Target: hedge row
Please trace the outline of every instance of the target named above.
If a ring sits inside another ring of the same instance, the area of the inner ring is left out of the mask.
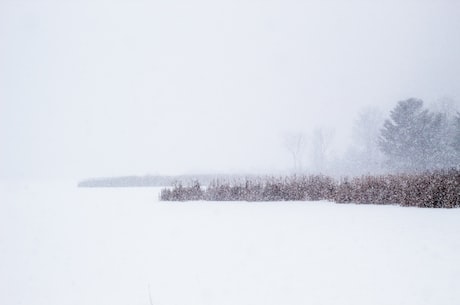
[[[188,186],[184,186],[180,183],[175,184],[172,189],[162,189],[160,196],[161,200],[168,201],[206,200],[211,201],[310,201],[325,200],[340,203],[374,204],[412,206],[438,208],[449,208],[460,207],[460,170],[446,170],[444,171],[428,172],[420,174],[403,174],[372,176],[364,176],[352,179],[346,178],[336,180],[330,177],[320,175],[316,176],[298,176],[279,178],[269,177],[265,178],[247,179],[243,181],[213,181],[207,188],[203,188],[197,180]]]

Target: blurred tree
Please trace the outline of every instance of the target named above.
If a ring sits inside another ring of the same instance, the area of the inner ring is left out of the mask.
[[[454,118],[453,131],[454,129],[453,136],[452,147],[453,147],[457,154],[457,159],[460,155],[460,112],[457,112],[457,116]]]
[[[394,169],[401,171],[421,171],[431,169],[438,169],[452,166],[453,160],[452,148],[449,144],[450,134],[450,126],[449,121],[446,115],[442,113],[432,113],[423,108],[423,100],[411,98],[407,100],[398,102],[397,106],[390,112],[390,119],[385,120],[384,125],[379,140],[379,146],[387,158],[388,164]]]
[[[385,120],[379,141],[379,145],[383,153],[387,156],[389,164],[396,169],[407,169],[412,162],[411,157],[413,157],[415,153],[418,153],[417,141],[419,130],[415,130],[416,123],[418,119],[422,114],[423,101],[416,99],[410,99],[405,101],[400,101],[390,114],[390,119]]]
[[[359,172],[363,174],[365,173],[380,172],[383,158],[382,153],[380,150],[378,141],[380,133],[384,120],[382,113],[380,110],[374,107],[367,107],[360,112],[359,115],[355,121],[353,127],[353,140],[352,151],[348,152],[353,156],[353,161],[358,168]]]
[[[442,115],[440,130],[438,136],[442,150],[437,152],[437,162],[433,167],[440,168],[438,167],[451,168],[458,167],[460,163],[460,122],[458,122],[460,115],[459,111],[460,109],[460,103],[459,101],[449,97],[442,97],[430,105],[430,109],[436,113]]]
[[[327,169],[327,165],[328,157],[330,153],[332,141],[334,136],[334,130],[329,128],[321,127],[315,129],[312,134],[311,141],[311,154],[312,170],[317,173],[322,173],[324,174]]]
[[[301,131],[296,133],[288,133],[284,134],[283,139],[285,148],[287,149],[290,154],[292,158],[293,164],[293,173],[300,173],[302,170],[302,159],[306,145],[306,140],[305,136]]]

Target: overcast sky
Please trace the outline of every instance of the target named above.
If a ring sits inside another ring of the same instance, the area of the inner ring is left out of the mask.
[[[320,126],[335,129],[335,140],[339,147],[347,142],[351,125],[359,110],[367,106],[377,106],[388,111],[397,101],[410,97],[422,98],[428,103],[444,97],[460,100],[460,0],[412,1],[295,1],[291,0],[155,1],[120,0],[116,1],[0,0],[0,179],[17,179],[80,178],[130,174],[167,174],[280,170],[289,168],[291,161],[282,141],[283,134],[301,131],[306,133]]]

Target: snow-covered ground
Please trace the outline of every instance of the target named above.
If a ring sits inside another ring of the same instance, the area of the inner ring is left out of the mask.
[[[158,203],[158,188],[77,188],[75,184],[0,184],[0,304],[28,304],[61,305],[71,304],[150,305],[149,289],[153,305],[240,305],[341,304],[359,305],[382,304],[420,305],[460,304],[460,209],[444,210],[405,208],[392,206],[341,205],[323,202],[293,203]]]

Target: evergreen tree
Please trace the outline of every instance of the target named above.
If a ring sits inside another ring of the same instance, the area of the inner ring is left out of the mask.
[[[436,160],[432,167],[439,168],[454,168],[459,166],[460,162],[460,113],[458,112],[460,105],[456,100],[445,97],[431,104],[429,109],[435,112],[438,117],[440,114],[440,129],[436,138],[439,142],[440,151],[437,151]]]
[[[443,151],[446,147],[441,136],[443,134],[446,123],[445,117],[441,114],[434,114],[423,108],[423,100],[411,98],[407,100],[398,102],[397,106],[390,112],[390,119],[385,120],[379,141],[379,147],[386,156],[389,164],[392,168],[401,171],[421,171],[436,168],[442,168],[445,163]]]
[[[440,113],[433,114],[430,114],[431,119],[426,126],[426,133],[425,137],[427,142],[425,143],[426,157],[426,163],[427,169],[440,169],[453,167],[455,163],[455,152],[450,144],[452,136],[452,124],[446,114]]]

